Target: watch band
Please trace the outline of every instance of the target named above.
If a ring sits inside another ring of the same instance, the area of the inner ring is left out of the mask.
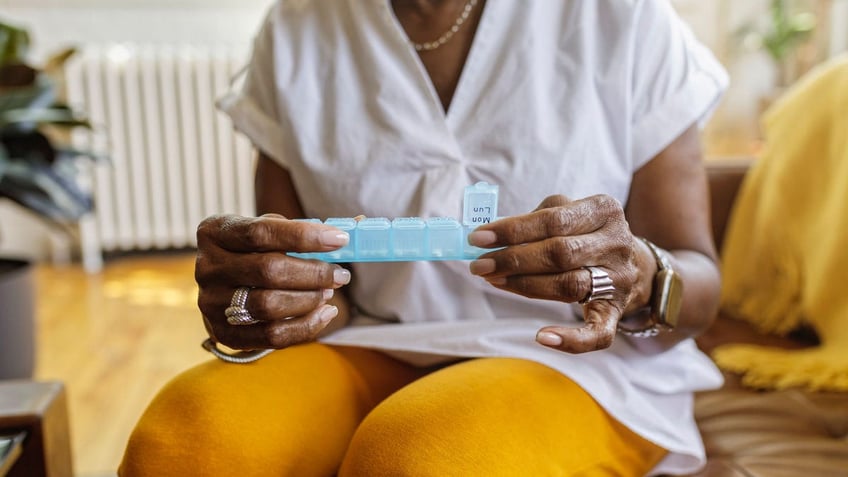
[[[668,252],[660,248],[656,245],[650,241],[642,237],[639,237],[640,240],[647,245],[654,257],[657,263],[658,267],[658,271],[673,269],[671,263],[667,256]]]
[[[646,311],[650,318],[649,322],[645,327],[634,329],[623,327],[620,323],[616,330],[624,335],[641,338],[648,337],[654,337],[665,331],[669,331],[673,329],[673,323],[669,323],[660,318],[667,310],[664,303],[657,302],[664,297],[658,295],[657,286],[667,287],[665,283],[658,284],[655,277],[654,289],[651,296],[649,306]],[[666,252],[645,238],[638,237],[648,247],[655,259],[658,267],[657,277],[671,275],[673,280],[679,281],[679,277],[676,276]],[[678,310],[674,310],[675,315],[674,320],[676,323],[676,314]]]

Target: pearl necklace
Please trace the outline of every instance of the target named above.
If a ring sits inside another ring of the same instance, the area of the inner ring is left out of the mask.
[[[459,16],[449,30],[448,30],[437,39],[433,41],[421,43],[411,42],[412,45],[416,51],[432,51],[442,46],[452,38],[456,32],[458,32],[461,26],[467,19],[478,1],[479,0],[468,0]]]

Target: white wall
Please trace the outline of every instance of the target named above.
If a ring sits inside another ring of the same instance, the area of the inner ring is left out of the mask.
[[[843,52],[848,51],[848,0],[835,0],[831,20],[831,55],[835,55]]]
[[[0,0],[0,15],[30,29],[33,39],[35,62],[63,46],[102,42],[183,43],[244,44],[249,42],[272,0],[25,0]]]

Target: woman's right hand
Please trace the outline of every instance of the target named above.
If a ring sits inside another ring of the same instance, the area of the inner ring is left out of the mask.
[[[197,230],[198,249],[195,272],[195,278],[199,286],[198,306],[202,312],[205,326],[212,340],[234,349],[282,348],[314,340],[339,313],[339,308],[328,303],[336,289],[350,282],[350,271],[336,264],[287,256],[286,252],[324,252],[337,249],[349,243],[348,234],[333,227],[320,224],[290,220],[274,213],[258,217],[246,217],[234,215],[216,215],[203,220]],[[250,287],[245,307],[257,324],[231,325],[224,314],[239,287]]]

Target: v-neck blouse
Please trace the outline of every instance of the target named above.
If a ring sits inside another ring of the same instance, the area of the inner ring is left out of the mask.
[[[678,18],[666,0],[487,1],[449,110],[445,114],[429,76],[386,0],[280,0],[271,9],[255,40],[253,54],[242,88],[221,99],[220,106],[253,143],[290,172],[306,215],[314,218],[365,216],[460,216],[463,187],[481,180],[500,185],[499,213],[504,216],[529,212],[547,195],[563,194],[574,199],[604,192],[626,204],[633,174],[692,124],[706,120],[728,82],[723,69]],[[638,433],[670,451],[654,472],[691,472],[704,463],[703,445],[691,414],[693,391],[718,387],[722,376],[690,340],[660,355],[643,355],[622,338],[606,351],[573,355],[542,347],[533,340],[539,327],[556,323],[577,323],[579,308],[561,303],[529,299],[495,289],[469,273],[467,262],[354,263],[351,296],[358,313],[352,325],[326,338],[325,342],[378,348],[415,363],[426,364],[457,357],[510,356],[538,361],[567,375],[587,390],[611,415]]]

